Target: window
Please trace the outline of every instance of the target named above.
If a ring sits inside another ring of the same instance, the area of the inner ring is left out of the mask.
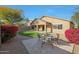
[[[59,26],[58,24],[58,29],[62,29],[62,24],[60,24]]]
[[[55,28],[53,29],[62,29],[62,24],[56,24],[52,26]]]

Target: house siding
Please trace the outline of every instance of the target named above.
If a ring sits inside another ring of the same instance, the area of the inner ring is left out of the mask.
[[[60,35],[60,39],[64,39],[64,40],[68,41],[65,36],[65,32],[68,28],[69,29],[73,27],[70,27],[74,25],[69,21],[66,21],[61,19],[49,17],[43,17],[42,20],[44,20],[53,24],[62,24],[62,29],[54,29],[53,27],[53,33],[59,33]]]
[[[45,25],[46,26],[46,22],[49,22],[49,23],[53,24],[52,26],[49,25],[49,26],[48,25],[46,30],[46,27],[45,27],[45,31],[44,32],[51,32],[51,33],[56,34],[57,33],[57,34],[60,34],[60,39],[62,39],[68,41],[67,38],[65,37],[65,32],[67,29],[73,28],[73,24],[70,21],[64,20],[63,19],[53,18],[53,17],[43,16],[43,17],[41,17],[40,19],[34,22],[35,25]],[[53,27],[53,25],[56,25],[56,24],[62,24],[62,29],[56,29]],[[47,30],[47,31],[46,31]],[[52,30],[52,31],[51,31]]]

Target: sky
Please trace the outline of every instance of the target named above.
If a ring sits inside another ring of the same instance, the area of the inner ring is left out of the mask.
[[[23,11],[23,15],[27,18],[30,18],[28,19],[32,20],[36,18],[39,18],[43,16],[49,16],[63,19],[68,20],[70,20],[72,15],[73,15],[76,10],[79,9],[79,6],[77,5],[8,5],[10,6],[7,5],[6,7],[14,8],[15,9],[19,9]]]

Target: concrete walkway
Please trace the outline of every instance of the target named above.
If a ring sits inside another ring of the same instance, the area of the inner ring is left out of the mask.
[[[0,54],[28,54],[28,51],[27,50],[22,43],[21,40],[25,39],[26,40],[31,38],[27,37],[26,37],[18,35],[16,37],[11,40],[6,42],[2,44],[1,45],[0,50]]]
[[[56,45],[55,43],[53,48],[50,46],[45,46],[41,48],[41,41],[37,39],[39,38],[31,38],[33,39],[26,40],[22,40],[22,42],[24,45],[26,49],[27,49],[30,54],[71,54],[72,52],[73,44],[68,43],[63,41],[60,41],[60,43]]]

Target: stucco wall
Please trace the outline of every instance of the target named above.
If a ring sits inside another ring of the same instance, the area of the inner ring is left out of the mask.
[[[62,29],[54,29],[52,25],[52,33],[56,33],[55,34],[57,33],[60,34],[60,39],[62,39],[68,41],[66,37],[65,36],[65,32],[66,30],[71,28],[70,24],[71,26],[71,22],[69,21],[67,21],[63,19],[61,19],[50,17],[44,16],[46,17],[42,17],[41,19],[35,21],[34,24],[37,25],[46,25],[46,23],[47,22],[48,22],[52,24],[62,24]],[[51,31],[51,27],[49,25],[47,28],[47,32],[50,32]],[[43,21],[47,21],[45,22]],[[45,30],[45,32],[46,32],[46,31]]]
[[[33,22],[32,26],[33,24],[36,25],[41,25],[46,24],[46,23],[40,20],[35,20],[37,21]]]
[[[62,24],[62,29],[54,29],[53,27],[53,33],[59,33],[60,35],[60,39],[62,39],[68,41],[65,36],[65,31],[68,29],[70,29],[70,24],[71,24],[69,21],[65,21],[61,19],[53,18],[49,17],[45,17],[41,19],[44,20],[53,24]]]
[[[51,30],[53,29],[51,26],[47,26],[47,32],[51,33]],[[52,28],[52,29],[51,29],[51,28]]]

